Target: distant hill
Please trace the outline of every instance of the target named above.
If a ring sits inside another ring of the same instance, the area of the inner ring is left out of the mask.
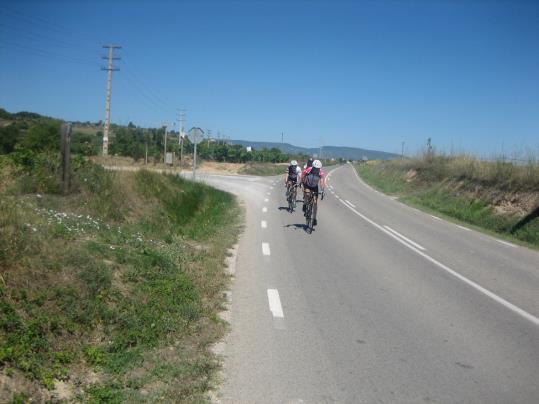
[[[365,157],[370,160],[387,160],[396,158],[401,156],[393,153],[351,147],[333,146],[324,146],[322,149],[322,158],[341,158],[353,160],[359,160]],[[284,153],[314,155],[320,152],[319,148],[308,148],[296,146],[287,143],[269,142],[263,142],[240,140],[229,140],[228,143],[233,144],[238,144],[244,146],[250,146],[257,150],[265,148],[269,149],[276,148],[280,150]]]

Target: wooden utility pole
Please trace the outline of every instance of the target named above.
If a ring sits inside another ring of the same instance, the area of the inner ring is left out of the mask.
[[[69,191],[70,183],[70,145],[71,127],[71,123],[62,123],[60,128],[61,142],[62,166],[62,185],[63,193],[65,194]]]
[[[148,133],[147,129],[144,129],[145,145],[145,165],[149,164],[148,163]]]
[[[107,67],[102,67],[101,70],[108,71],[107,84],[106,102],[105,119],[105,123],[103,139],[103,156],[107,156],[108,154],[109,131],[110,127],[110,111],[111,91],[112,71],[119,71],[119,68],[113,67],[113,60],[120,60],[121,58],[117,57],[113,57],[113,49],[121,49],[121,46],[111,45],[104,45],[103,48],[108,48],[108,56],[101,57],[104,59],[108,59],[108,63]]]

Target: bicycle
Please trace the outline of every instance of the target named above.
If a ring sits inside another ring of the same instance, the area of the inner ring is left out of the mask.
[[[288,209],[290,213],[292,213],[296,207],[297,188],[298,184],[288,183],[287,187],[287,191],[286,196],[287,194]]]
[[[306,204],[305,214],[306,222],[306,230],[309,234],[313,232],[314,226],[313,224],[314,220],[313,216],[316,216],[317,210],[317,201],[315,204],[315,194],[311,191],[306,191],[306,199],[304,203]],[[320,194],[323,201],[324,196],[324,190]],[[314,209],[314,214],[312,213]]]

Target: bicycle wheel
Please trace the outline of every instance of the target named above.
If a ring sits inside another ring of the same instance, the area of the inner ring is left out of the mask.
[[[313,228],[312,223],[312,198],[309,198],[307,202],[306,213],[306,229],[308,233],[311,233]]]
[[[289,192],[288,197],[288,210],[292,213],[294,208],[293,204],[292,195],[293,197],[292,192]]]

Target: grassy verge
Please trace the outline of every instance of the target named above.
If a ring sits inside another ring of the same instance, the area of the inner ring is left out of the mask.
[[[482,166],[482,178],[476,170],[474,177],[469,173],[459,171],[451,165],[463,163],[459,161],[444,161],[449,167],[443,167],[437,162],[427,162],[419,160],[391,161],[377,164],[356,166],[357,172],[365,182],[385,193],[398,196],[400,201],[431,212],[440,214],[448,218],[472,225],[478,228],[539,249],[539,219],[535,218],[524,225],[519,226],[523,219],[537,208],[539,197],[538,178],[529,174],[531,170],[527,167],[511,168],[514,178],[510,177],[509,170],[504,174],[496,173],[497,167]],[[479,168],[479,162],[472,162]],[[486,165],[495,163],[481,163]]]
[[[240,174],[262,176],[273,176],[277,175],[284,174],[287,164],[258,163],[248,163],[239,172]]]
[[[98,166],[82,162],[75,164],[73,191],[67,196],[56,194],[55,177],[46,164],[26,171],[4,159],[0,164],[0,336],[0,402],[15,402],[59,400],[93,402],[202,402],[212,386],[219,361],[208,348],[224,334],[226,326],[217,316],[224,303],[223,292],[229,280],[223,270],[223,261],[239,230],[239,208],[233,196],[203,185],[168,176],[146,172],[107,172]]]

